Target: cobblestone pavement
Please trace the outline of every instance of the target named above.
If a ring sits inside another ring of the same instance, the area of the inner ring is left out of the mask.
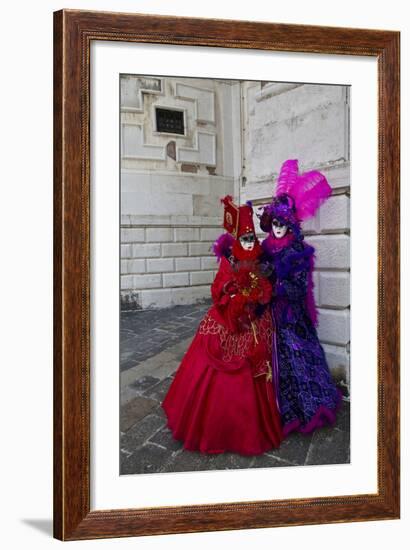
[[[350,409],[348,401],[344,401],[335,426],[331,428],[322,428],[310,435],[292,434],[279,447],[257,457],[247,457],[232,453],[208,455],[183,449],[182,442],[174,440],[166,424],[166,418],[160,404],[166,393],[183,356],[209,303],[198,305],[182,306],[161,310],[121,312],[121,396],[120,431],[121,474],[195,471],[325,464],[342,464],[350,462]]]
[[[186,338],[194,335],[200,320],[210,305],[209,301],[200,304],[186,306],[182,305],[160,310],[121,311],[121,326],[120,330],[121,342],[121,372],[127,370]]]

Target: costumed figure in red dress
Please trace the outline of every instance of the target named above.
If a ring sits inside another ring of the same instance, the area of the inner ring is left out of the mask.
[[[213,304],[202,320],[188,350],[185,354],[162,404],[168,420],[167,424],[175,439],[182,441],[185,449],[209,453],[233,452],[244,455],[257,455],[279,446],[283,438],[280,416],[275,399],[271,373],[272,345],[272,321],[268,305],[271,299],[272,288],[268,278],[261,272],[258,260],[262,250],[255,233],[252,208],[250,204],[238,207],[232,201],[232,197],[228,196],[222,199],[224,206],[224,226],[227,231],[214,243],[213,250],[219,261],[219,269],[211,288]]]

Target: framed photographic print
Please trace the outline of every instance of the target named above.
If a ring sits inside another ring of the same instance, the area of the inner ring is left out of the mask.
[[[67,540],[399,518],[399,32],[147,15],[64,10],[54,13],[54,298],[54,534],[58,539]]]

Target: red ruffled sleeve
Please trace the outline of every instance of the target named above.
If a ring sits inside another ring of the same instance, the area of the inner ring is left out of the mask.
[[[211,287],[211,293],[212,299],[215,305],[219,305],[226,304],[229,300],[229,293],[227,292],[229,288],[229,284],[233,279],[233,273],[230,265],[228,260],[224,257],[222,257],[218,271],[213,283]]]
[[[211,316],[221,324],[234,333],[237,329],[236,324],[232,320],[232,316],[230,313],[233,296],[236,292],[234,282],[234,275],[230,262],[224,257],[222,257],[220,263],[219,269],[215,278],[211,286],[211,295],[214,304],[210,311]]]

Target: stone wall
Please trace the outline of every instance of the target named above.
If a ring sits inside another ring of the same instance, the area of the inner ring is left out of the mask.
[[[200,216],[164,216],[160,219],[156,218],[156,224],[143,223],[140,216],[122,216],[121,241],[121,285],[124,307],[137,306],[144,309],[148,308],[167,307],[179,304],[189,304],[210,298],[210,285],[214,278],[216,270],[216,261],[211,252],[212,242],[221,234],[220,219]]]
[[[243,115],[245,120],[242,140],[243,146],[244,167],[240,194],[242,203],[246,200],[252,200],[256,207],[265,204],[272,195],[278,172],[283,161],[290,158],[298,158],[301,171],[317,169],[325,174],[332,188],[332,196],[321,208],[315,218],[303,224],[306,240],[316,248],[316,259],[314,277],[316,302],[319,308],[319,322],[318,333],[334,376],[345,384],[349,385],[350,297],[350,169],[349,142],[349,88],[344,86],[334,86],[280,83],[246,82],[242,84]]]
[[[160,308],[197,302],[210,298],[210,285],[215,275],[216,263],[211,251],[212,242],[223,232],[220,199],[225,193],[234,195],[239,181],[240,160],[238,107],[239,103],[239,82],[198,79],[143,77],[123,74],[121,82],[121,299],[123,308]],[[155,112],[158,108],[176,110],[183,113],[184,133],[157,132]]]

